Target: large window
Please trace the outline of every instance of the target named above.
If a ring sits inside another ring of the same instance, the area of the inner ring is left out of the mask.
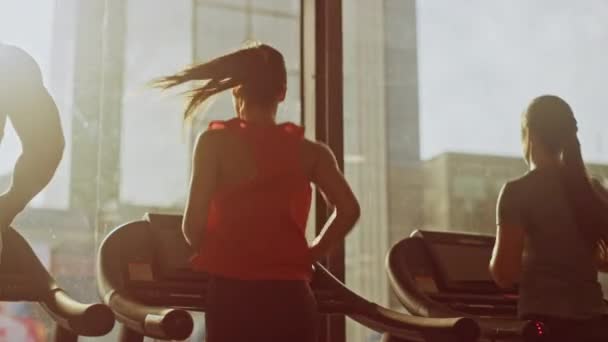
[[[608,122],[608,117],[604,112],[608,100],[597,94],[608,72],[602,62],[608,54],[608,49],[603,48],[608,25],[602,18],[608,10],[604,2],[591,0],[578,3],[545,1],[500,3],[475,1],[464,4],[453,4],[445,1],[434,0],[418,2],[420,83],[421,105],[422,155],[429,158],[447,151],[461,151],[495,155],[520,156],[519,137],[519,115],[532,97],[546,93],[559,94],[570,102],[579,120],[580,134],[585,155],[589,161],[608,162],[608,140],[603,129]]]
[[[520,134],[520,115],[532,97],[547,93],[559,94],[571,103],[577,116],[583,152],[593,174],[604,179],[608,174],[608,151],[606,100],[599,92],[608,72],[604,62],[608,54],[604,46],[608,25],[603,18],[608,12],[608,8],[601,0],[576,3],[557,1],[518,1],[506,3],[482,1],[456,2],[441,0],[385,0],[379,1],[343,0],[345,166],[346,174],[361,202],[362,216],[358,225],[348,238],[346,248],[346,280],[348,285],[370,299],[399,309],[399,304],[391,298],[384,268],[384,257],[389,246],[419,228],[494,233],[496,199],[502,183],[525,173],[526,166],[521,157]],[[379,336],[353,323],[348,326],[348,341],[376,341]]]
[[[158,1],[152,6],[149,0],[127,0],[126,10],[125,52],[123,78],[124,86],[121,115],[122,119],[121,150],[120,201],[143,206],[176,207],[183,204],[185,200],[189,156],[187,140],[182,122],[182,110],[184,101],[176,96],[165,96],[147,86],[151,80],[175,72],[181,68],[192,63],[193,47],[193,29],[192,0],[180,0],[168,2]]]
[[[521,157],[520,130],[520,115],[533,97],[544,94],[558,94],[570,103],[577,117],[583,154],[593,174],[605,178],[608,167],[601,165],[608,162],[606,130],[608,119],[604,112],[606,98],[598,95],[608,71],[602,62],[608,55],[608,49],[603,48],[608,25],[602,18],[608,9],[602,1],[587,1],[575,4],[549,1],[500,3],[477,1],[461,4],[433,0],[417,2],[418,46],[420,89],[421,152],[429,182],[425,183],[425,225],[443,229],[466,230],[490,233],[494,231],[494,210],[497,193],[504,181],[522,174],[527,169]],[[434,175],[441,174],[444,181]]]
[[[185,101],[175,91],[164,94],[149,87],[151,79],[178,71],[182,67],[233,51],[248,41],[258,40],[276,47],[284,54],[288,70],[288,97],[279,110],[279,120],[300,122],[300,2],[296,0],[197,0],[90,0],[7,0],[0,3],[0,41],[21,47],[32,55],[41,67],[45,82],[60,109],[67,146],[61,166],[52,183],[15,222],[14,227],[25,236],[58,282],[79,300],[94,302],[98,301],[94,278],[95,250],[104,235],[119,223],[138,218],[146,211],[180,212],[186,198],[193,138],[213,119],[225,119],[235,116],[229,93],[220,95],[191,123],[183,124],[182,117]],[[38,341],[46,341],[52,332],[50,320],[37,305],[2,304],[0,315],[12,317],[0,320],[14,328],[16,322],[32,321],[40,335]],[[0,150],[0,187],[4,190],[10,183],[12,167],[20,151],[19,141],[8,124]],[[204,332],[201,315],[197,315],[196,329],[190,340],[200,341]],[[116,341],[116,332],[94,341]]]
[[[366,297],[383,305],[389,305],[389,291],[384,268],[384,256],[391,242],[407,224],[416,214],[416,207],[410,207],[417,202],[413,196],[418,193],[417,180],[411,178],[419,164],[418,139],[418,129],[415,1],[375,1],[353,0],[343,2],[344,80],[345,173],[360,201],[362,214],[359,224],[346,240],[346,284]],[[347,329],[347,341],[373,341],[381,339],[379,334],[366,330],[354,322],[349,322]]]
[[[183,123],[182,116],[185,101],[174,93],[160,96],[159,92],[146,87],[146,83],[157,77],[174,72],[187,65],[208,60],[219,55],[236,50],[248,41],[257,40],[273,45],[284,54],[288,70],[288,98],[279,110],[279,120],[300,122],[299,67],[300,63],[299,24],[299,1],[282,1],[280,6],[275,6],[269,1],[194,1],[187,0],[163,2],[151,7],[149,1],[129,0],[126,10],[125,54],[123,80],[121,153],[120,166],[120,201],[135,206],[164,207],[178,209],[184,204],[189,170],[190,152],[194,138],[211,120],[226,119],[235,116],[230,93],[221,94],[212,99],[191,123]]]
[[[362,218],[346,242],[346,282],[353,290],[378,303],[400,308],[391,296],[384,269],[385,252],[394,243],[419,228],[493,233],[496,197],[502,183],[527,171],[520,152],[520,115],[529,100],[545,92],[561,95],[571,103],[578,118],[583,152],[592,173],[608,183],[607,98],[601,94],[607,74],[608,7],[603,0],[567,1],[545,0],[532,1],[366,0],[342,0],[343,20],[344,159],[346,175],[362,205]],[[241,47],[252,39],[271,44],[284,53],[288,72],[288,95],[279,109],[279,121],[301,122],[301,8],[302,0],[1,0],[0,5],[0,41],[22,47],[39,63],[46,85],[60,109],[67,145],[62,163],[52,182],[15,221],[15,227],[23,234],[60,284],[82,301],[98,301],[94,280],[95,248],[112,227],[150,211],[181,212],[186,196],[193,139],[213,120],[231,118],[234,114],[230,92],[215,97],[190,124],[182,121],[184,100],[174,92],[162,94],[147,84],[155,78]],[[0,313],[14,322],[25,320],[38,327],[41,342],[50,334],[50,319],[35,305],[3,304]],[[0,191],[6,189],[21,145],[9,124],[0,148]],[[381,336],[349,321],[346,340],[354,342],[378,341]],[[314,107],[313,88],[306,88],[307,109]],[[200,339],[204,331],[199,319],[193,341]],[[104,339],[115,342],[115,334]],[[314,84],[314,74],[306,77]]]

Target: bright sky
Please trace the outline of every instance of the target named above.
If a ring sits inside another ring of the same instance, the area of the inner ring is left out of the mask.
[[[421,113],[422,156],[427,158],[447,150],[514,155],[520,155],[519,136],[519,117],[530,99],[545,92],[563,96],[571,105],[579,122],[579,130],[585,159],[608,162],[608,97],[604,94],[608,77],[608,0],[511,0],[507,1],[473,0],[462,1],[446,0],[418,0],[418,45]]]
[[[0,0],[0,41],[19,46],[31,54],[38,62],[45,73],[48,72],[48,67],[50,60],[53,8],[54,0]]]

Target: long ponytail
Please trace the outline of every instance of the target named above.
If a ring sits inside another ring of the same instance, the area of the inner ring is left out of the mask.
[[[605,241],[608,236],[608,205],[603,201],[598,192],[597,185],[594,186],[588,174],[583,161],[580,144],[576,136],[565,144],[563,152],[563,179],[570,206],[573,210],[576,222],[581,232],[590,243],[594,244],[599,243],[605,246]]]
[[[199,106],[212,96],[229,89],[238,87],[242,88],[241,94],[250,100],[263,105],[275,100],[279,91],[283,90],[286,85],[286,71],[283,57],[279,51],[265,44],[257,44],[214,59],[205,63],[188,67],[173,75],[162,77],[153,81],[152,86],[163,89],[169,89],[188,82],[207,81],[203,85],[199,86],[188,92],[190,100],[184,113],[184,120],[192,117]]]
[[[578,130],[577,123],[571,108],[563,99],[552,95],[545,95],[537,98],[531,103],[525,114],[525,123],[529,130],[540,140],[550,153],[561,154],[563,166],[561,170],[562,181],[568,202],[578,228],[583,236],[591,245],[595,246],[599,244],[605,246],[608,239],[608,203],[602,199],[588,173],[583,160],[580,142],[577,135]]]

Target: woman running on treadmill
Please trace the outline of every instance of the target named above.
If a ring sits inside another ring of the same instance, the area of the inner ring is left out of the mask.
[[[598,270],[603,262],[597,257],[605,252],[605,242],[608,237],[608,205],[603,188],[588,176],[581,154],[580,144],[577,135],[577,122],[569,105],[558,96],[544,95],[533,100],[522,116],[522,135],[524,155],[530,169],[524,176],[505,184],[498,199],[497,210],[497,233],[490,269],[493,277],[500,286],[509,287],[519,284],[519,315],[526,319],[540,319],[546,323],[552,336],[557,336],[565,341],[586,341],[585,336],[589,336],[589,341],[607,340],[608,335],[599,328],[607,323],[602,317],[605,311],[602,292],[598,279]]]
[[[191,185],[183,222],[183,233],[196,255],[193,259],[194,268],[210,274],[210,283],[206,293],[208,300],[205,317],[207,342],[258,341],[316,342],[316,304],[309,285],[312,274],[312,263],[326,256],[347,235],[359,218],[359,205],[337,164],[334,155],[327,146],[305,139],[303,128],[291,123],[276,124],[277,107],[286,96],[286,70],[282,54],[271,46],[260,44],[237,51],[189,68],[175,75],[163,78],[155,85],[166,89],[191,81],[206,81],[192,91],[192,97],[185,113],[185,119],[194,116],[196,108],[211,96],[232,88],[235,113],[235,119],[212,122],[207,130],[198,137],[193,154]],[[317,185],[336,210],[310,248],[304,234],[311,201],[311,182]]]
[[[14,219],[39,192],[48,184],[55,172],[61,160],[64,148],[64,138],[57,108],[53,100],[44,86],[40,70],[36,62],[25,52],[17,47],[0,44],[0,141],[2,137],[7,117],[10,121],[20,140],[22,151],[15,165],[10,188],[0,195],[0,233],[7,229]],[[0,252],[2,239],[0,234]]]

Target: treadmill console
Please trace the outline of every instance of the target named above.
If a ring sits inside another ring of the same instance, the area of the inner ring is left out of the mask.
[[[452,292],[499,293],[516,293],[516,288],[502,289],[497,286],[491,277],[488,266],[492,253],[495,238],[487,235],[426,231],[416,231],[414,236],[421,237],[435,270],[435,274],[440,287],[443,291]]]
[[[181,232],[182,215],[160,214],[146,214],[143,221],[136,222],[140,224],[138,237],[124,240],[125,246],[121,246],[120,251],[122,255],[120,266],[125,277],[124,285],[128,293],[133,297],[148,305],[165,305],[192,310],[200,310],[204,305],[204,293],[207,278],[204,273],[191,271],[189,260],[192,254]]]
[[[494,316],[515,316],[517,304],[517,288],[503,289],[497,286],[491,277],[488,268],[495,240],[493,236],[465,233],[426,231],[418,231],[412,233],[412,238],[418,240],[419,245],[418,255],[411,257],[425,260],[427,278],[413,275],[420,289],[432,299],[445,304],[455,310],[472,314]]]
[[[144,217],[150,224],[150,232],[153,239],[153,243],[157,247],[156,252],[156,259],[158,276],[164,279],[168,280],[203,281],[207,279],[203,272],[193,272],[189,261],[193,254],[190,247],[184,239],[181,227],[182,223],[182,215],[161,214],[147,213]]]

